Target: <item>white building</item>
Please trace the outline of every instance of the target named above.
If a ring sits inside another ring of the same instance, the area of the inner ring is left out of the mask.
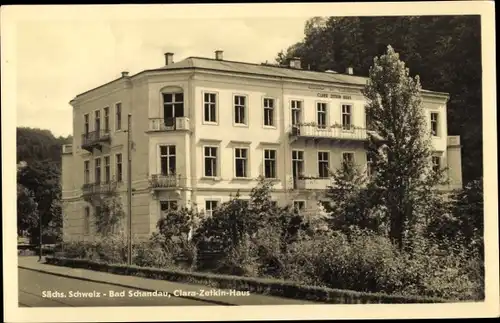
[[[279,67],[223,60],[223,51],[216,51],[215,58],[190,57],[174,63],[172,53],[165,54],[165,65],[157,69],[143,71],[130,77],[126,71],[120,78],[76,96],[71,102],[73,109],[73,144],[63,147],[63,213],[67,220],[64,230],[67,239],[92,237],[92,217],[97,208],[86,202],[91,195],[103,193],[111,182],[121,194],[125,211],[127,203],[127,116],[132,115],[132,212],[133,234],[147,236],[154,231],[162,210],[179,205],[194,205],[209,212],[239,190],[242,198],[247,198],[259,175],[277,180],[273,198],[280,204],[292,203],[301,208],[313,210],[329,182],[326,169],[340,167],[342,160],[349,159],[362,166],[366,166],[366,139],[365,100],[360,91],[368,79],[353,75],[351,68],[346,73],[316,72],[300,69],[300,60],[291,60],[289,67]],[[461,187],[460,141],[458,136],[448,136],[446,114],[447,93],[422,91],[429,129],[433,133],[434,163],[449,167],[450,188]]]

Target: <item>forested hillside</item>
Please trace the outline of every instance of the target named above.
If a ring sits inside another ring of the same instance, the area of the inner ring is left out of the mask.
[[[374,57],[383,53],[388,45],[392,46],[409,68],[412,75],[419,75],[424,89],[450,93],[450,100],[448,106],[448,135],[460,135],[463,146],[463,175],[464,183],[482,177],[482,82],[480,16],[417,16],[412,17],[314,17],[305,24],[305,38],[300,42],[279,53],[276,60],[282,65],[289,57],[301,57],[303,67],[318,71],[333,70],[342,73],[348,67],[353,67],[356,75],[367,76]]]
[[[17,139],[17,162],[24,161],[28,163],[35,161],[49,160],[57,163],[61,163],[61,148],[62,144],[71,143],[71,136],[65,137],[55,137],[49,130],[43,129],[22,127],[18,127],[16,135]]]

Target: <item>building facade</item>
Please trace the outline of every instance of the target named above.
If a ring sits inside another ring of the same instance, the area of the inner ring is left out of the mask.
[[[223,60],[222,51],[216,51],[215,58],[190,57],[175,63],[171,53],[165,54],[165,67],[147,70],[130,77],[125,71],[120,78],[77,96],[70,102],[73,108],[73,143],[63,147],[62,176],[64,227],[65,239],[90,239],[93,235],[92,218],[99,209],[88,203],[89,196],[102,194],[111,188],[119,193],[125,210],[127,205],[127,184],[130,179],[132,188],[132,233],[140,237],[147,237],[153,232],[163,211],[180,205],[193,206],[208,213],[239,191],[241,198],[246,199],[260,176],[275,180],[273,197],[279,205],[292,204],[304,210],[315,210],[329,181],[327,170],[338,168],[345,159],[369,170],[365,148],[367,137],[365,103],[361,90],[366,82],[366,78],[353,75],[351,68],[344,73],[308,71],[300,68],[300,60],[292,60],[287,68]],[[448,166],[449,189],[461,187],[461,161],[459,136],[448,136],[446,114],[447,94],[423,90],[424,106],[432,139],[435,167]],[[131,162],[131,179],[126,176],[129,158]],[[131,140],[130,156],[128,150],[128,136]]]

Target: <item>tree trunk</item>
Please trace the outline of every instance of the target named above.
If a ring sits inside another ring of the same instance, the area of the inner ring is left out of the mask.
[[[390,238],[393,244],[397,246],[399,250],[402,250],[404,245],[403,244],[403,215],[397,207],[393,207],[391,210],[391,214],[390,215],[391,219],[390,226],[390,233],[389,231]]]

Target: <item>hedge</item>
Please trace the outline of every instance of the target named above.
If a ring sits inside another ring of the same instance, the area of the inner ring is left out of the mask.
[[[53,265],[88,269],[122,275],[129,275],[162,280],[199,284],[217,288],[243,290],[258,294],[297,299],[333,304],[373,304],[382,303],[386,304],[425,303],[444,303],[453,301],[436,298],[413,297],[393,295],[378,293],[369,293],[312,286],[301,285],[287,281],[262,278],[244,277],[206,273],[187,272],[170,269],[162,269],[116,264],[110,264],[82,259],[73,259],[61,257],[47,256],[46,262]]]

